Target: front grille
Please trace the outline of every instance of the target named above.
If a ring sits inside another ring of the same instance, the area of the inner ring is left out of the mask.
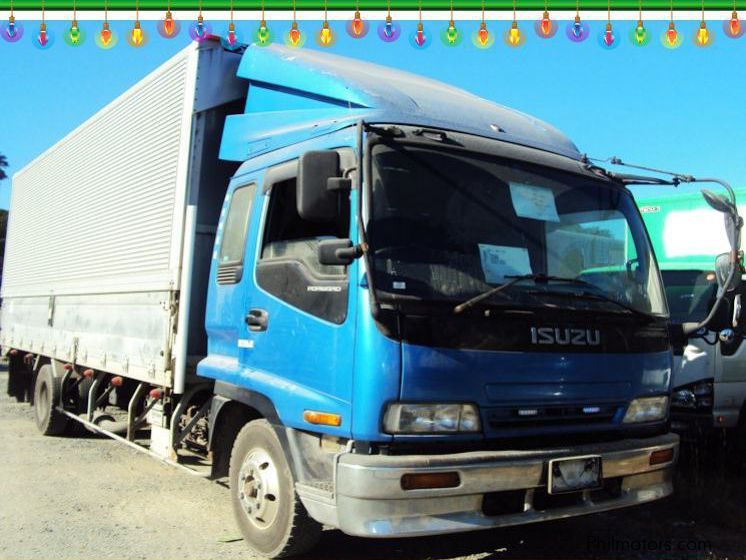
[[[623,408],[623,404],[616,403],[610,404],[587,404],[552,406],[530,405],[486,409],[486,418],[488,425],[493,429],[515,428],[543,426],[556,426],[576,424],[609,424]]]

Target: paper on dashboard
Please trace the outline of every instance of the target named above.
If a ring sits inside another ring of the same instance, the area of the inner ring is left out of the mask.
[[[528,250],[522,247],[501,246],[488,244],[479,244],[479,249],[482,269],[487,283],[494,284],[499,284],[505,282],[508,276],[514,276],[532,274]]]

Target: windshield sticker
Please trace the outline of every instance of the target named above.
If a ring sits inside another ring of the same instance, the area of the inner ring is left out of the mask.
[[[554,195],[551,189],[523,184],[510,182],[511,199],[517,216],[527,218],[545,221],[560,222],[555,203]]]
[[[499,284],[505,282],[507,276],[518,276],[532,273],[529,258],[528,249],[521,247],[500,246],[485,244],[479,244],[480,257],[482,267],[486,282],[492,284]]]
[[[402,281],[394,281],[392,284],[393,289],[398,290],[406,290],[406,282]]]

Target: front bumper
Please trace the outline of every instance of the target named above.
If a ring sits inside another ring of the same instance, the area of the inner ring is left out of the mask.
[[[649,439],[632,439],[607,443],[537,450],[475,452],[446,455],[419,455],[397,456],[342,454],[338,462],[335,489],[335,524],[347,534],[372,537],[401,537],[465,531],[541,521],[615,509],[657,500],[672,493],[671,471],[678,455],[678,435],[667,434]],[[604,489],[560,495],[547,495],[547,462],[551,459],[591,454],[602,456]],[[402,474],[414,473],[452,472],[459,472],[460,484],[456,488],[440,489],[403,490],[401,486]],[[650,466],[650,456],[653,451],[674,449],[673,459],[666,463]]]

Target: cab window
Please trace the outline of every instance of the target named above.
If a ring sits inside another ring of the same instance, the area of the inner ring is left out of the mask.
[[[218,256],[218,269],[217,280],[219,284],[231,284],[239,282],[242,276],[246,241],[251,210],[256,190],[256,184],[251,184],[237,189],[233,192],[224,225],[222,238]]]
[[[336,324],[344,323],[347,313],[347,296],[348,288],[347,267],[320,265],[317,253],[319,242],[325,239],[349,238],[349,194],[340,195],[340,217],[330,222],[311,222],[302,218],[297,211],[297,172],[291,177],[279,175],[272,181],[273,174],[268,172],[269,183],[263,189],[268,192],[269,204],[265,219],[263,240],[257,268],[257,283],[261,287],[290,305],[317,317]]]

